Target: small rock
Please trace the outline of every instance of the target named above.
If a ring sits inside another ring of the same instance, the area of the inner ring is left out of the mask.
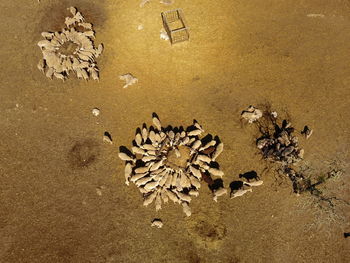
[[[163,223],[161,219],[156,218],[154,219],[153,220],[151,226],[154,227],[161,228],[163,227]]]
[[[103,141],[109,143],[109,144],[113,144],[112,138],[109,132],[106,131],[104,134],[103,139]]]
[[[96,188],[96,192],[98,196],[102,196],[102,190],[105,189],[105,186],[100,186]]]
[[[93,110],[92,108],[92,113],[94,116],[98,116],[100,114],[100,110],[98,108],[94,108]]]
[[[141,24],[139,24],[137,28],[139,30],[143,30],[144,28],[145,27]]]

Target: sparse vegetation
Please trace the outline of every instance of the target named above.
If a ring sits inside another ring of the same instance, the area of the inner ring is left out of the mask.
[[[321,172],[309,166],[300,153],[299,142],[297,137],[291,134],[296,130],[290,124],[288,114],[282,120],[271,108],[270,104],[265,104],[262,117],[253,122],[257,128],[256,143],[258,149],[263,158],[268,161],[267,171],[274,170],[279,177],[275,179],[283,182],[278,185],[283,183],[284,179],[288,178],[292,184],[293,192],[298,195],[302,195],[300,208],[310,210],[316,219],[309,227],[319,229],[320,227],[334,223],[343,224],[347,221],[344,213],[344,209],[349,209],[350,202],[337,196],[337,192],[332,192],[327,189],[327,185],[332,181],[336,181],[343,177],[344,171],[341,164],[337,161],[329,162],[328,169],[326,172]],[[289,148],[291,144],[295,148],[287,156],[282,154],[284,150],[279,150]],[[280,138],[283,131],[286,138]],[[264,139],[264,145],[260,144]],[[309,136],[304,138],[309,138],[311,134]]]

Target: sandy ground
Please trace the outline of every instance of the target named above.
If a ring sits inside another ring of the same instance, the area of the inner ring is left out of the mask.
[[[350,2],[345,0],[249,0],[228,0],[214,1],[178,0],[171,6],[165,6],[153,0],[141,9],[138,1],[40,0],[1,0],[0,7],[2,41],[0,51],[0,161],[0,262],[295,262],[349,262],[350,239],[343,238],[343,232],[350,232],[349,211],[339,208],[346,220],[330,222],[327,214],[318,215],[317,208],[302,207],[309,197],[293,195],[290,183],[277,181],[271,171],[263,174],[264,185],[241,198],[222,198],[215,204],[208,188],[204,186],[191,204],[193,215],[186,219],[180,206],[171,204],[156,213],[154,207],[142,207],[142,198],[135,186],[125,187],[123,175],[123,164],[117,157],[119,145],[130,146],[136,128],[144,122],[150,123],[151,112],[157,112],[164,124],[188,125],[195,117],[209,133],[219,135],[226,147],[219,161],[225,173],[224,181],[226,186],[242,172],[256,170],[260,175],[267,164],[258,156],[254,143],[256,132],[252,127],[242,126],[239,121],[239,112],[250,104],[259,105],[270,103],[279,113],[288,114],[294,126],[300,130],[306,123],[315,130],[309,141],[301,140],[305,151],[305,161],[314,173],[327,172],[329,161],[336,160],[345,164],[344,176],[329,186],[337,196],[349,200],[349,170],[345,167],[349,159],[350,121],[348,110],[350,97]],[[106,52],[97,60],[102,75],[100,82],[85,82],[72,78],[65,82],[48,79],[35,67],[42,55],[37,45],[42,31],[60,30],[70,5],[76,6],[96,28],[96,43],[104,43]],[[183,9],[190,31],[191,41],[173,46],[158,37],[162,26],[160,12],[179,7]],[[123,90],[118,76],[130,72],[140,80],[136,85]],[[155,216],[163,218],[163,229],[151,229],[150,222]],[[113,146],[102,142],[102,134],[108,130],[113,138]],[[101,109],[101,115],[95,118],[90,112],[95,106]],[[144,30],[137,30],[138,24],[143,24]],[[82,158],[90,160],[85,167]]]

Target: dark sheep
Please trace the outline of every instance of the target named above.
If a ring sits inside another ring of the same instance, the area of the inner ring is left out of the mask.
[[[200,173],[202,174],[202,178],[209,186],[210,187],[213,183],[214,185],[214,180],[213,180],[208,172],[204,172],[206,173]]]
[[[260,178],[255,171],[251,171],[247,172],[243,174],[239,174],[239,178],[243,178],[247,180],[249,182],[251,181],[249,180],[256,179],[254,180],[259,181],[260,179]]]
[[[230,186],[231,191],[230,194],[230,198],[232,194],[235,190],[236,191],[243,189],[244,185],[245,186],[247,185],[242,181],[232,181],[229,186]]]
[[[222,179],[215,179],[212,184],[210,184],[208,185],[209,189],[213,192],[221,188],[224,188],[223,181]]]

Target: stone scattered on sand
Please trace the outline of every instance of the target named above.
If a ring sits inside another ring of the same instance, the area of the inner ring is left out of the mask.
[[[137,28],[139,30],[143,30],[144,28],[143,24],[139,24]]]
[[[94,43],[95,33],[92,28],[92,24],[86,22],[81,13],[74,7],[68,8],[73,17],[66,17],[64,22],[66,26],[62,31],[52,32],[42,32],[41,36],[45,39],[38,42],[38,43],[43,55],[43,59],[40,60],[37,66],[39,70],[43,72],[47,77],[51,79],[54,77],[63,80],[63,81],[67,79],[70,73],[74,72],[79,79],[90,80],[88,79],[99,80],[99,70],[96,64],[96,59],[100,56],[103,51],[103,45],[99,44],[96,48]]]
[[[138,81],[139,80],[130,73],[126,73],[128,74],[121,75],[119,78],[124,81],[125,81],[125,86],[124,84],[123,88],[127,88],[127,87],[132,85],[138,82]]]
[[[198,122],[194,120],[192,125],[185,129],[182,127],[163,126],[158,118],[157,114],[153,113],[153,124],[147,128],[146,124],[136,130],[136,134],[130,151],[125,147],[121,146],[119,156],[125,163],[125,182],[128,186],[130,182],[134,183],[142,194],[144,199],[144,205],[147,206],[154,202],[157,211],[162,208],[162,202],[166,204],[169,200],[182,205],[184,213],[188,216],[192,215],[189,204],[193,198],[199,195],[198,191],[201,186],[202,176],[222,176],[223,174],[220,170],[219,165],[215,160],[223,149],[223,144],[217,136],[214,138],[209,134],[202,138],[200,138],[204,131]]]
[[[163,227],[163,223],[161,219],[155,218],[157,219],[152,220],[151,226],[154,227],[161,228]]]
[[[99,116],[100,114],[100,110],[98,108],[94,108],[93,110],[92,108],[92,114],[95,116]]]
[[[248,123],[252,123],[256,121],[263,116],[262,111],[258,109],[251,105],[246,110],[242,111],[241,115],[241,119],[242,118],[248,121]]]

